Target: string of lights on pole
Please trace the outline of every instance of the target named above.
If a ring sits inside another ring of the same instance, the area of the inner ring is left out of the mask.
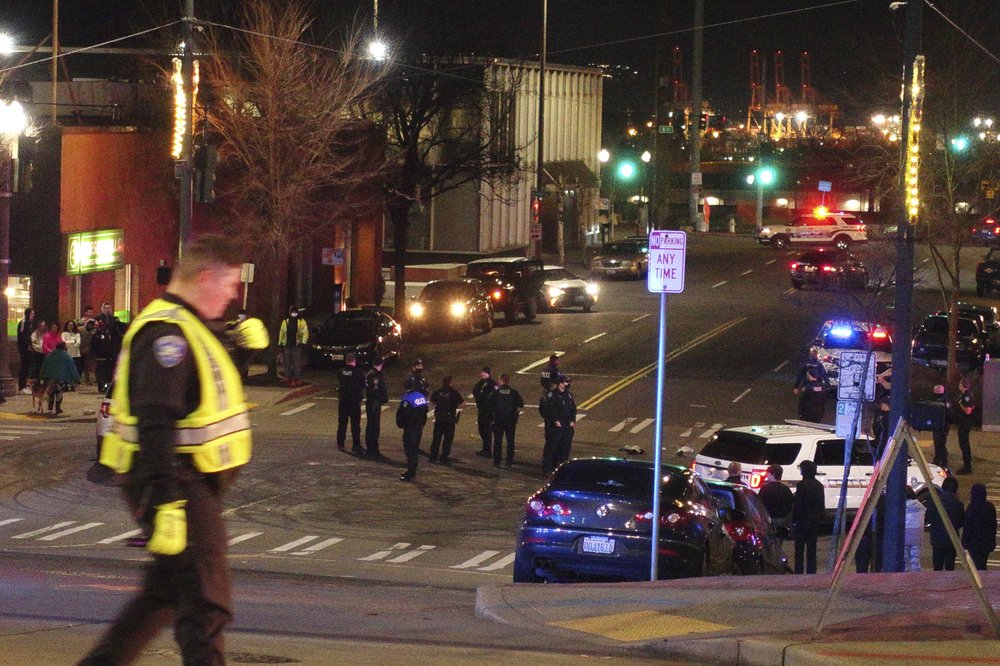
[[[174,160],[181,159],[187,126],[187,111],[188,107],[185,90],[183,71],[183,60],[179,58],[172,58],[173,72],[170,80],[174,86],[174,125],[171,155]],[[199,64],[196,59],[193,63],[192,82],[192,103],[189,107],[194,108],[194,102],[197,98],[199,79]]]
[[[916,223],[920,205],[919,177],[920,147],[919,137],[922,119],[922,106],[924,94],[924,55],[915,57],[912,76],[910,116],[908,126],[908,137],[907,141],[908,151],[906,179],[906,200],[909,223]]]

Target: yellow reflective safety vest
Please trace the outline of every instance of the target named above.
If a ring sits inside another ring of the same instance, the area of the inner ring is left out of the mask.
[[[119,473],[126,473],[132,468],[135,454],[139,449],[138,421],[129,404],[130,345],[136,334],[148,323],[165,322],[178,326],[187,340],[196,364],[200,387],[200,403],[194,411],[175,423],[174,446],[176,452],[190,455],[195,468],[204,473],[216,473],[246,464],[251,458],[252,442],[248,410],[239,373],[221,342],[194,313],[182,306],[163,299],[156,299],[148,305],[132,323],[124,337],[116,371],[111,411],[113,425],[102,441],[100,462]]]

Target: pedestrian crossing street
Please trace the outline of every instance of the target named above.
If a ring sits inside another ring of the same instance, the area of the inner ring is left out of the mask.
[[[15,441],[27,437],[47,434],[67,429],[67,425],[47,425],[28,423],[13,423],[6,421],[0,420],[0,442],[7,441]]]
[[[498,550],[473,551],[467,548],[440,548],[436,545],[399,542],[378,546],[375,540],[313,535],[270,534],[260,531],[230,529],[232,535],[228,542],[231,555],[263,555],[305,558],[321,553],[340,559],[351,559],[361,562],[397,565],[412,563],[420,566],[423,561],[417,559],[433,553],[433,566],[471,572],[510,573],[515,553]],[[62,520],[36,526],[36,520],[19,517],[0,518],[0,544],[8,540],[22,544],[28,543],[83,547],[106,546],[124,546],[127,540],[141,535],[141,529],[117,530],[114,525],[101,522],[89,522]]]

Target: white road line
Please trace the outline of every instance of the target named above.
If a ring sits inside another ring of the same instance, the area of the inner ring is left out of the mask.
[[[678,435],[680,436],[678,437],[687,438],[685,437],[690,437],[692,433],[693,428],[689,428]]]
[[[421,545],[415,549],[391,559],[386,560],[391,563],[401,563],[409,561],[437,547],[433,545]]]
[[[748,388],[731,401],[734,404],[738,402],[748,394],[750,393],[752,389]]]
[[[0,527],[10,524],[18,522],[24,519],[20,518],[8,518],[10,519],[6,519],[0,520]]]
[[[53,431],[65,430],[67,426],[49,426],[38,424],[23,425],[15,424],[5,424],[2,425],[2,429],[7,430],[30,430]]]
[[[635,318],[631,320],[631,323],[634,323],[651,316],[649,313],[647,313]]]
[[[320,537],[314,535],[305,536],[270,550],[270,552],[286,552],[297,548]]]
[[[796,290],[793,288],[788,288],[784,293],[783,291],[784,295],[790,295],[794,293],[795,293]]]
[[[292,553],[294,555],[306,555],[314,553],[340,542],[343,541],[343,538],[332,537],[334,538],[329,538],[312,545],[303,550]]]
[[[41,537],[37,540],[44,541],[53,541],[64,536],[68,536],[80,532],[97,527],[101,526],[105,523],[99,522],[82,524],[74,527]]]
[[[142,533],[142,529],[134,529],[115,536],[103,539],[96,543],[106,545],[113,543],[137,536],[138,536]]]
[[[549,361],[549,355],[541,359],[526,366],[516,371],[517,374],[526,374],[536,367],[543,365]],[[552,352],[557,356],[561,356],[566,352],[558,351]]]
[[[316,405],[316,402],[309,402],[301,405],[297,407],[293,408],[281,413],[280,416],[288,416],[296,414],[310,409]]]
[[[785,360],[777,366],[771,370],[773,371],[771,372],[778,372],[791,361]]]
[[[646,418],[638,424],[634,426],[630,429],[630,434],[635,434],[639,432],[647,427],[655,421],[654,419],[650,418]]]
[[[753,269],[749,269],[741,273],[740,275],[743,276],[747,275],[753,272]]]
[[[479,568],[480,571],[493,571],[504,568],[513,562],[516,554],[512,553],[507,556],[489,565]]]
[[[471,568],[476,566],[498,554],[501,551],[487,550],[457,565],[453,565],[449,568],[462,569]]]
[[[721,423],[715,423],[707,430],[700,435],[699,438],[708,438],[712,436],[714,432],[721,428],[724,425]]]
[[[393,550],[405,549],[409,547],[409,543],[402,542],[400,543],[396,543],[387,550],[379,551],[368,556],[358,559],[362,561],[374,561],[383,559],[392,553]]]
[[[598,339],[606,335],[608,333],[604,332],[602,332],[598,334],[584,340],[581,344],[586,344],[593,341]]]
[[[928,258],[926,258],[922,260],[921,263],[926,263],[930,261],[930,259]]]
[[[728,283],[728,280],[724,280],[715,284],[710,287],[713,289]]]
[[[585,418],[586,418],[587,414],[588,413],[578,413],[576,417],[576,422],[578,423]]]
[[[12,441],[22,438],[20,437],[24,435],[14,436],[4,435],[0,435],[0,440],[7,441]]]
[[[766,265],[770,265],[775,263],[778,260],[774,259],[772,259],[768,261],[767,260]]]
[[[47,431],[37,430],[10,430],[6,428],[0,428],[0,434],[9,435],[15,435],[19,437],[29,435],[37,435],[42,434]]]
[[[262,532],[249,532],[229,539],[228,544],[229,546],[233,546],[240,543],[254,538],[263,534]]]
[[[628,425],[637,419],[634,417],[628,417],[623,420],[614,426],[609,429],[608,432],[613,432],[615,433],[620,432]]]
[[[75,521],[63,521],[47,527],[38,529],[28,532],[13,536],[12,539],[27,539],[48,532],[66,527],[75,523]]]

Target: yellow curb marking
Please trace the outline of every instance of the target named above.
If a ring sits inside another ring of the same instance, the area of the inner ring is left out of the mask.
[[[647,610],[643,611],[575,619],[566,621],[549,623],[550,625],[598,635],[621,641],[636,641],[724,630],[732,627],[688,617]]]

